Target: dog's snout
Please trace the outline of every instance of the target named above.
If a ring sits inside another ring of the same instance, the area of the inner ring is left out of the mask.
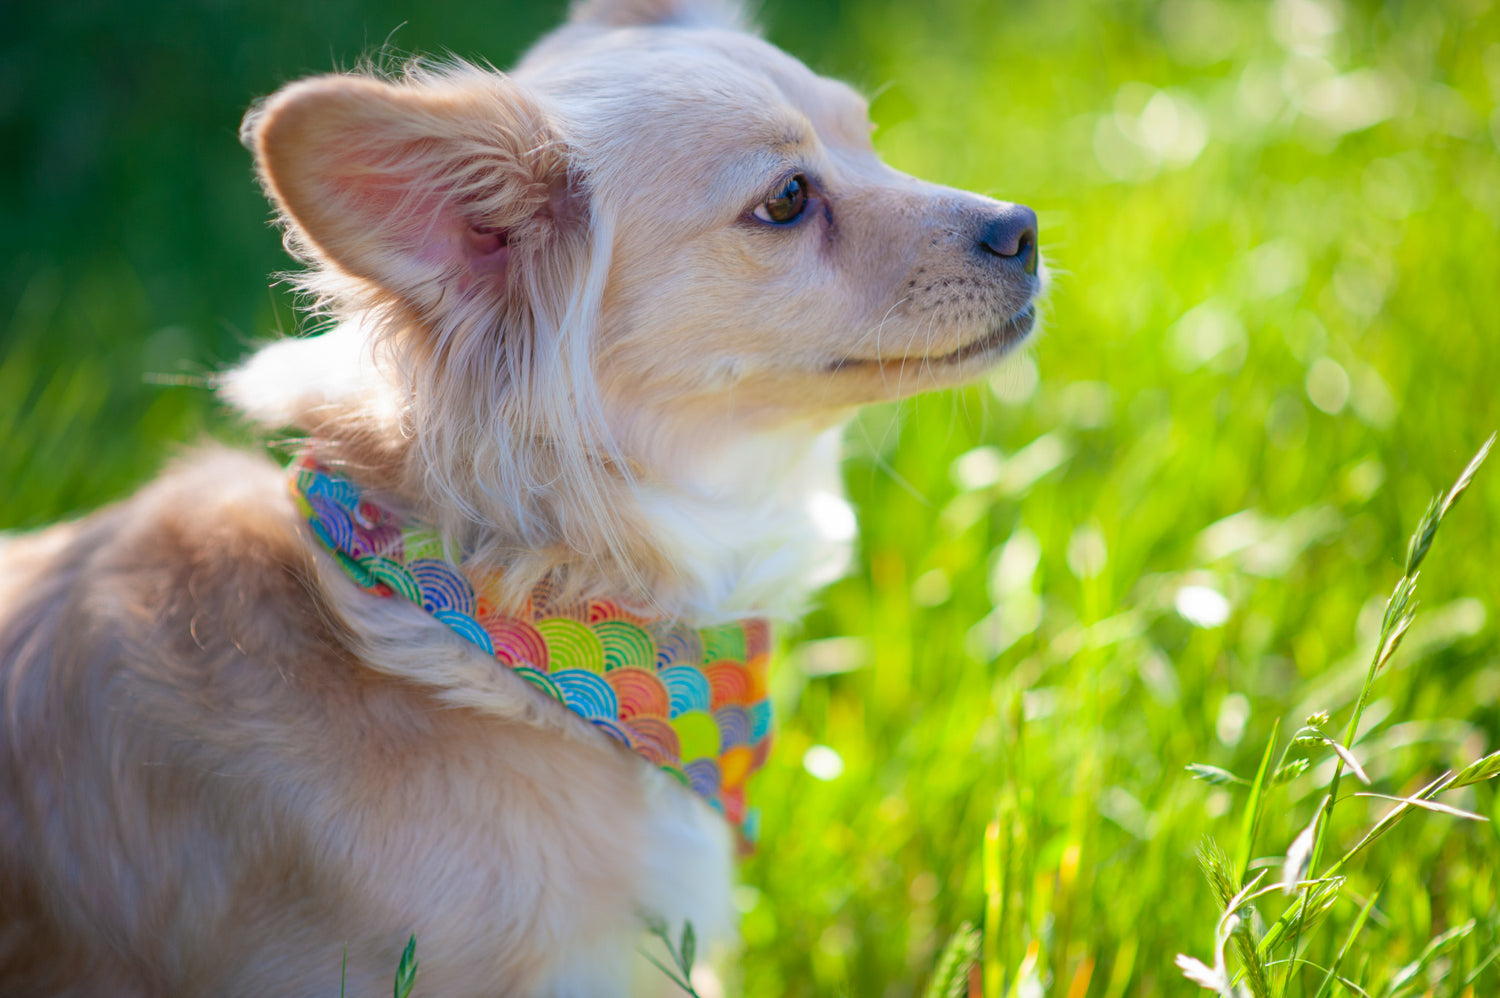
[[[1007,205],[982,221],[978,238],[980,248],[985,252],[1004,259],[1017,261],[1027,274],[1034,275],[1038,272],[1039,256],[1036,215],[1031,209],[1020,205]]]

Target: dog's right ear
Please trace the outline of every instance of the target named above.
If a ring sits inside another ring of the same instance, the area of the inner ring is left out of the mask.
[[[363,304],[396,304],[421,320],[478,295],[496,297],[514,293],[519,273],[581,220],[581,198],[570,183],[567,154],[542,105],[519,85],[497,73],[462,66],[430,73],[417,72],[397,83],[356,75],[318,77],[289,85],[252,110],[245,119],[241,139],[253,150],[263,186],[282,214],[290,248],[324,270],[361,279],[357,290],[342,295]]]

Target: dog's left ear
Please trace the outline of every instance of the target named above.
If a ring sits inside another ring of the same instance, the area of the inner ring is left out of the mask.
[[[735,0],[576,0],[570,11],[570,20],[577,23],[594,23],[614,27],[633,27],[661,25],[726,28],[750,31],[752,25],[743,5]]]
[[[538,100],[506,76],[469,67],[392,82],[352,75],[313,78],[287,86],[247,114],[241,137],[253,151],[264,187],[282,213],[291,246],[314,263],[369,282],[362,296],[374,302],[393,299],[422,318],[475,293],[506,294],[523,270],[570,226],[580,226],[581,200],[571,188],[566,151]]]

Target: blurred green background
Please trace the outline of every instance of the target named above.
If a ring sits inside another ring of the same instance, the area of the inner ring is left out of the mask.
[[[759,787],[765,849],[744,868],[744,948],[730,990],[748,995],[918,995],[943,942],[961,921],[988,922],[987,977],[1025,995],[1193,994],[1171,963],[1179,951],[1210,961],[1217,908],[1192,855],[1206,836],[1237,845],[1245,792],[1189,780],[1182,767],[1200,761],[1252,776],[1276,720],[1285,736],[1317,709],[1346,721],[1405,542],[1425,504],[1499,423],[1500,12],[1491,1],[1276,0],[768,3],[761,16],[771,40],[875,95],[876,146],[902,170],[1036,207],[1054,278],[1043,338],[982,386],[870,411],[851,431],[847,478],[865,537],[859,569],[827,592],[780,666],[781,744]],[[294,77],[352,64],[379,48],[486,58],[503,67],[561,15],[560,3],[268,3],[71,1],[9,5],[0,58],[0,217],[0,528],[36,526],[128,493],[183,443],[207,434],[248,440],[217,408],[204,382],[262,336],[297,328],[288,296],[265,278],[288,265],[235,133],[246,104]],[[1380,793],[1401,794],[1500,745],[1500,650],[1493,616],[1500,593],[1500,468],[1487,468],[1442,531],[1419,586],[1423,607],[1407,644],[1378,682],[1356,747]],[[1500,994],[1495,826],[1422,813],[1364,854],[1306,957],[1330,961],[1366,898],[1381,898],[1342,969],[1378,995],[1438,932],[1474,924],[1392,993]],[[1313,814],[1331,769],[1326,750],[1273,801],[1255,854],[1277,858]],[[1339,807],[1333,845],[1351,843],[1389,804],[1360,798]],[[1483,785],[1445,800],[1499,818],[1494,792]]]

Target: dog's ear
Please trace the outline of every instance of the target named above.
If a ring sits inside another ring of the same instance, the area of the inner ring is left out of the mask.
[[[747,30],[752,29],[752,23],[742,4],[734,0],[575,0],[570,13],[570,20],[577,23],[593,23],[613,27],[625,27],[659,25],[676,25],[698,27],[717,27]]]
[[[288,85],[247,114],[241,137],[254,152],[261,181],[283,216],[292,248],[316,264],[369,282],[365,298],[395,300],[422,317],[475,293],[504,293],[516,274],[566,226],[579,224],[577,199],[570,187],[567,154],[537,100],[506,76],[465,66],[392,82],[361,76],[325,76]]]

